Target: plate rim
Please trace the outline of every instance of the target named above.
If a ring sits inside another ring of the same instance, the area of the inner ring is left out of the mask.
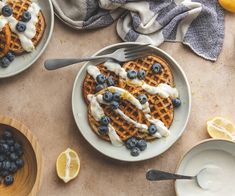
[[[188,123],[191,112],[192,101],[191,94],[191,89],[185,73],[181,67],[176,61],[173,57],[172,57],[166,52],[159,48],[152,45],[150,47],[154,48],[154,50],[156,50],[161,53],[168,58],[168,60],[172,61],[177,67],[180,71],[183,76],[184,80],[186,84],[187,96],[188,94],[189,101],[188,105],[189,105],[187,112],[187,117],[183,127],[182,126],[181,131],[178,135],[176,140],[169,145],[166,149],[161,152],[157,154],[156,153],[146,158],[138,159],[135,160],[131,159],[127,159],[119,158],[114,155],[107,154],[100,150],[87,139],[81,130],[78,121],[77,123],[75,108],[74,104],[75,104],[74,98],[75,96],[75,90],[78,79],[81,74],[89,62],[84,63],[78,72],[75,78],[72,91],[72,110],[74,119],[78,128],[78,129],[83,137],[92,147],[105,156],[115,160],[127,162],[137,162],[147,160],[156,157],[165,152],[176,143],[177,140],[181,137],[185,130]],[[138,42],[122,42],[120,43],[111,44],[102,48],[93,54],[92,56],[95,56],[100,53],[111,48],[116,47],[128,45],[140,45],[144,43]]]
[[[177,164],[175,171],[175,173],[177,173],[181,164],[182,164],[182,162],[188,154],[190,154],[193,150],[199,146],[204,144],[207,143],[214,142],[218,142],[233,143],[231,144],[235,145],[235,142],[228,140],[223,139],[219,139],[207,138],[209,139],[205,139],[201,141],[200,141],[195,144],[188,150],[182,155]],[[177,188],[176,187],[176,180],[174,183],[174,187],[176,195],[176,196],[180,196],[180,195]]]
[[[11,73],[4,75],[0,75],[0,79],[8,78],[19,74],[23,72],[27,69],[31,67],[40,57],[47,47],[51,39],[53,33],[54,27],[54,10],[51,0],[47,0],[49,3],[50,12],[51,24],[49,31],[49,34],[48,35],[45,43],[41,50],[39,52],[34,59],[23,68]]]

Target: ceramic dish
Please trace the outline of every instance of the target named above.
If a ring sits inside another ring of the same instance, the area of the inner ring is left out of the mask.
[[[0,78],[5,78],[13,76],[22,72],[28,68],[39,58],[46,48],[48,44],[52,34],[54,26],[54,13],[52,4],[50,0],[45,0],[41,1],[38,1],[39,4],[42,10],[44,17],[45,17],[46,25],[45,31],[42,38],[36,48],[34,52],[29,53],[25,53],[19,56],[17,56],[15,60],[6,68],[1,68],[0,66]]]
[[[234,195],[235,187],[234,188],[235,180],[235,143],[225,140],[218,140],[210,139],[204,141],[200,143],[195,146],[185,154],[180,162],[178,167],[176,173],[186,175],[190,175],[194,176],[200,171],[204,168],[208,168],[206,171],[205,169],[203,174],[202,172],[199,179],[201,184],[203,185],[204,189],[200,188],[194,180],[177,180],[175,183],[175,188],[177,196],[222,196],[220,195],[232,196]]]
[[[13,119],[0,115],[0,135],[7,129],[13,133],[14,137],[17,141],[21,142],[24,150],[23,159],[25,163],[23,168],[16,172],[14,176],[14,182],[11,186],[6,186],[0,183],[0,195],[25,196],[33,196],[37,195],[38,191],[39,191],[42,179],[42,154],[37,140],[32,134],[29,129],[19,122]]]
[[[181,68],[173,58],[163,51],[157,48],[151,46],[154,53],[162,57],[167,60],[171,67],[174,77],[176,86],[179,91],[182,102],[182,106],[175,111],[175,115],[173,123],[170,128],[171,135],[166,138],[156,140],[148,143],[148,148],[142,153],[137,157],[132,157],[129,151],[124,147],[114,147],[108,142],[102,140],[94,133],[89,125],[87,118],[87,107],[83,99],[82,90],[82,84],[86,74],[86,68],[90,63],[86,63],[80,70],[75,80],[73,89],[72,98],[72,104],[73,114],[78,127],[80,131],[86,140],[96,149],[100,152],[109,157],[120,160],[125,161],[138,161],[148,159],[156,156],[162,153],[172,146],[181,135],[183,132],[187,123],[190,111],[191,105],[191,101],[190,88],[188,82],[184,73]],[[140,43],[130,43],[121,43],[112,45],[105,48],[97,52],[95,55],[100,55],[109,53],[119,48],[131,46],[136,46]]]

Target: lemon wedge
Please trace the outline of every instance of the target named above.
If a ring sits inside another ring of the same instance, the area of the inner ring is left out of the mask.
[[[235,128],[234,124],[230,121],[222,117],[216,117],[209,121],[207,121],[207,129],[208,133],[211,137],[215,139],[219,139],[234,140],[235,138]]]
[[[235,0],[219,0],[220,5],[225,9],[228,11],[235,13]]]
[[[57,159],[56,165],[56,169],[58,177],[64,181],[66,183],[77,177],[78,174],[80,169],[80,160],[76,152],[73,150],[69,148],[68,149],[60,154]]]

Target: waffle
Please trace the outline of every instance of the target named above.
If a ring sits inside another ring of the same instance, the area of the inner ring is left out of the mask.
[[[106,116],[108,116],[111,120],[110,124],[112,125],[122,141],[126,141],[129,138],[133,136],[138,132],[138,128],[136,128],[133,124],[129,123],[125,120],[109,106],[107,105],[101,105],[103,109]],[[140,111],[134,106],[127,101],[125,100],[121,100],[119,109],[132,119],[138,122],[142,121],[141,120],[141,111]],[[92,116],[90,111],[90,107],[88,105],[89,110],[88,111],[88,120],[94,132],[100,137],[105,140],[110,141],[109,137],[107,135],[103,136],[98,133],[99,122],[96,121]]]
[[[8,0],[7,3],[12,7],[13,11],[13,15],[17,20],[21,20],[22,14],[25,10],[26,11],[31,4],[33,2],[30,0]],[[40,10],[38,17],[38,22],[36,25],[36,34],[33,38],[32,41],[35,47],[36,46],[37,46],[43,35],[45,28],[46,25],[44,17],[42,12]],[[14,52],[16,54],[20,54],[24,52],[24,50],[18,37],[17,34],[16,34],[12,32],[11,37],[10,50]]]
[[[89,104],[89,102],[87,98],[87,95],[91,94],[95,94],[96,93],[95,89],[96,85],[97,85],[95,80],[94,80],[92,76],[87,73],[83,82],[83,93],[84,99],[87,104]],[[108,70],[107,69],[103,64],[102,62],[101,64],[97,65],[97,67],[100,71],[101,73],[107,77],[112,76],[115,83],[118,84],[118,79],[119,77],[112,72],[111,72]]]
[[[0,57],[1,57],[5,56],[8,52],[10,47],[11,33],[9,25],[8,24],[6,25],[5,26],[0,33]]]
[[[173,86],[174,82],[173,76],[171,71],[166,61],[165,61],[160,57],[152,55],[142,59],[138,59],[134,61],[130,61],[124,64],[123,67],[126,71],[131,70],[145,70],[146,74],[144,81],[148,84],[152,86],[156,86],[161,83],[166,83]],[[168,129],[170,127],[173,121],[174,115],[174,111],[171,99],[169,98],[163,98],[158,95],[153,95],[148,93],[143,89],[139,86],[136,86],[129,83],[122,79],[120,79],[119,84],[120,87],[125,89],[131,93],[136,97],[141,94],[145,94],[148,98],[148,101],[150,105],[151,115],[154,119],[158,119],[162,121]],[[159,74],[153,74],[151,70],[152,64],[159,62],[162,66],[162,72]],[[154,139],[154,137],[149,134],[145,133],[138,132],[135,137],[142,138],[148,140]],[[144,120],[140,123],[144,123],[148,125],[150,124],[145,117],[140,118]],[[141,115],[144,116],[144,114]]]

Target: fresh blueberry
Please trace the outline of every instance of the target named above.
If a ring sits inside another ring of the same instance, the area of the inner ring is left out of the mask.
[[[1,154],[0,155],[0,162],[2,162],[6,159],[5,155]]]
[[[22,22],[18,22],[16,25],[16,30],[19,32],[24,32],[26,29],[26,25]]]
[[[137,145],[138,140],[136,138],[132,137],[128,139],[125,144],[127,149],[131,149]]]
[[[115,86],[115,82],[113,81],[113,77],[111,76],[109,77],[108,77],[106,81],[108,86]]]
[[[15,142],[14,147],[15,150],[17,151],[22,149],[22,146],[17,142]]]
[[[17,159],[15,163],[16,163],[16,165],[18,168],[22,168],[24,165],[24,161],[21,159]]]
[[[3,136],[4,139],[12,139],[13,137],[12,133],[9,131],[4,131]]]
[[[99,74],[98,76],[97,74],[96,80],[98,84],[104,84],[106,79],[106,78],[103,74]]]
[[[11,153],[15,152],[15,150],[14,146],[10,146],[9,152],[10,151]]]
[[[22,15],[22,20],[23,22],[27,22],[31,20],[31,16],[30,12],[26,11],[24,11]]]
[[[110,123],[110,118],[106,116],[103,116],[100,120],[100,124],[106,126]]]
[[[11,7],[7,5],[6,5],[2,7],[2,14],[3,16],[8,17],[12,15],[13,11]]]
[[[8,139],[7,141],[6,139],[6,144],[8,144],[10,146],[14,145],[15,141],[12,139]]]
[[[95,89],[97,93],[98,92],[100,91],[105,88],[104,87],[102,84],[98,84]]]
[[[8,67],[10,64],[10,62],[8,58],[7,57],[3,57],[1,60],[1,66],[4,68]]]
[[[11,175],[7,175],[9,176],[6,176],[4,180],[4,184],[8,186],[12,184],[13,184],[14,180],[13,176]]]
[[[139,140],[136,146],[142,151],[144,151],[147,147],[147,142],[145,140],[141,139],[142,140]]]
[[[121,97],[121,94],[117,92],[113,94],[113,100],[119,102]]]
[[[1,170],[0,172],[0,176],[3,177],[8,176],[9,175],[9,171],[5,170]]]
[[[152,135],[156,133],[157,132],[157,128],[156,125],[152,124],[148,127],[148,132]]]
[[[181,104],[181,100],[178,98],[174,98],[176,99],[172,99],[172,103],[175,108],[179,107]]]
[[[103,100],[107,102],[111,102],[113,99],[113,95],[110,91],[106,91],[103,95]]]
[[[9,161],[3,161],[3,165],[2,168],[7,171],[9,171],[11,165]]]
[[[11,159],[9,160],[15,161],[19,158],[18,157],[16,153],[11,153],[9,158]]]
[[[14,61],[15,57],[15,56],[12,52],[8,52],[6,56],[10,62]]]
[[[113,110],[115,110],[119,108],[119,103],[117,101],[113,101],[111,105]]]
[[[23,150],[19,150],[15,151],[18,156],[20,157],[24,154]]]
[[[133,147],[131,150],[131,155],[136,157],[137,156],[140,154],[140,149],[137,147]]]
[[[18,168],[16,164],[14,163],[16,162],[11,162],[10,169],[9,167],[9,172],[13,174],[14,173],[16,172]]]
[[[7,153],[11,151],[10,150],[8,144],[0,144],[0,152],[5,154],[9,154]]]
[[[98,131],[100,134],[101,135],[107,135],[107,134],[109,130],[107,126],[102,126],[100,127],[99,127]]]
[[[152,71],[155,73],[161,73],[162,71],[162,67],[160,63],[156,63],[152,65]]]
[[[138,99],[141,104],[145,104],[148,100],[146,95],[142,94],[138,96]]]
[[[134,70],[131,70],[127,71],[127,77],[130,79],[135,79],[137,76],[137,72]]]
[[[147,73],[143,70],[139,70],[137,76],[140,80],[143,80],[145,78],[146,74]]]
[[[6,140],[4,139],[0,139],[0,144],[2,144],[6,143]]]

